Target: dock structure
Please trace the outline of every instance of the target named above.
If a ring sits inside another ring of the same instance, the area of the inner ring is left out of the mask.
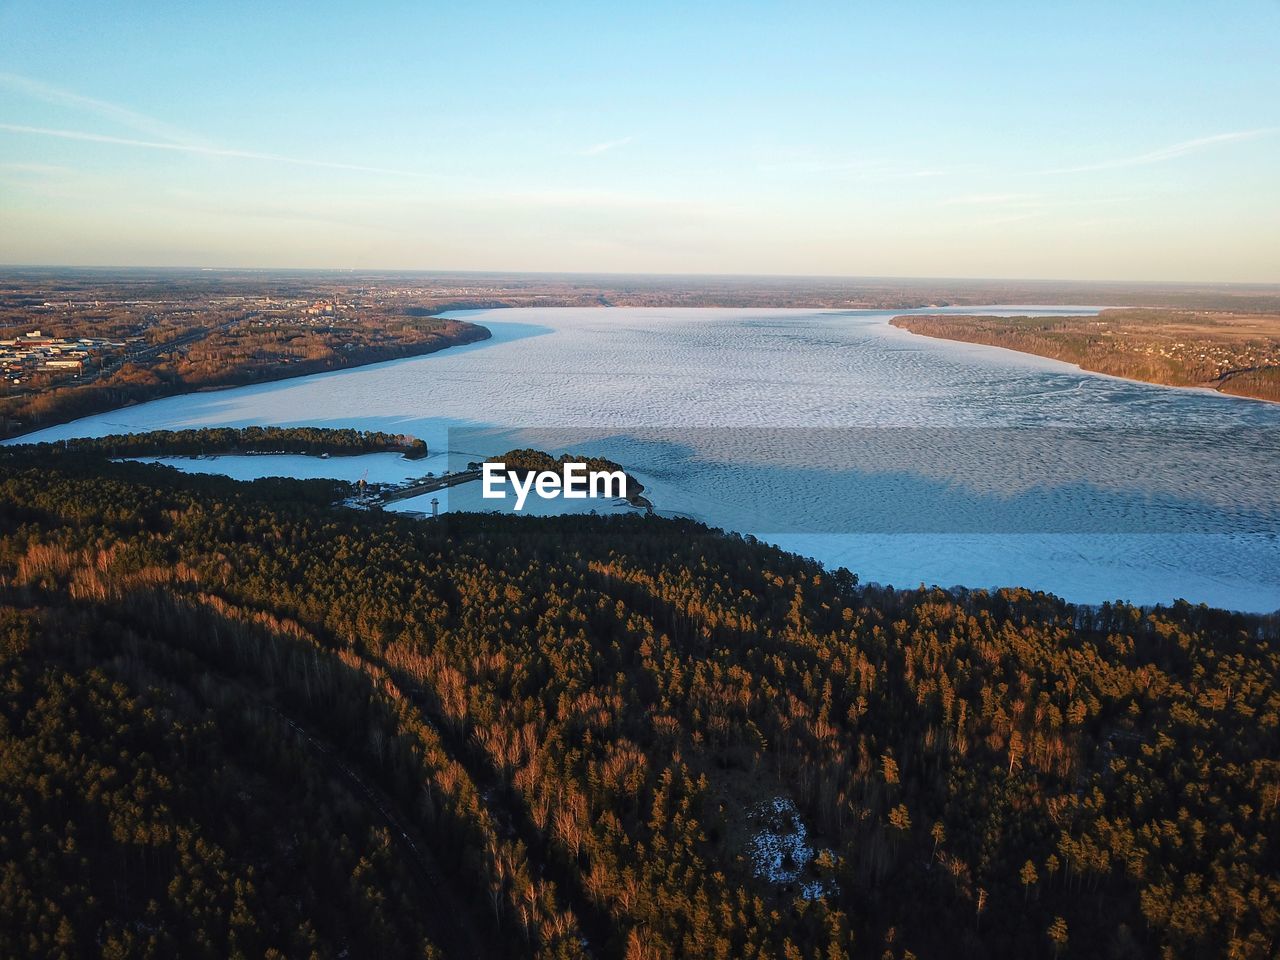
[[[482,477],[482,469],[478,467],[413,482],[409,485],[379,492],[374,499],[376,503],[382,505],[397,501],[409,499],[450,487],[478,480]],[[644,511],[647,516],[652,516],[656,513],[650,500],[642,495],[636,494],[625,499],[631,506]],[[431,516],[438,516],[438,502],[433,500]]]
[[[408,499],[457,485],[477,480],[481,477],[481,469],[470,469],[423,480],[382,493],[379,498],[380,502],[385,503]]]

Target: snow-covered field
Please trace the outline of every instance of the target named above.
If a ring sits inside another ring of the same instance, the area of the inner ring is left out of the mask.
[[[847,565],[865,580],[903,585],[1029,586],[1087,602],[1121,598],[1150,603],[1184,598],[1248,610],[1280,609],[1280,499],[1272,479],[1280,459],[1280,406],[1087,374],[1065,364],[993,348],[921,338],[887,325],[892,313],[861,311],[614,309],[493,310],[465,315],[495,332],[490,341],[416,358],[294,380],[161,400],[47,430],[28,439],[44,440],[150,429],[253,424],[338,426],[411,433],[426,440],[434,456],[413,463],[389,454],[354,458],[226,457],[174,465],[246,475],[335,476],[388,483],[442,469],[449,450],[451,466],[521,446],[608,456],[639,477],[658,510],[757,535],[831,564]],[[480,507],[478,485],[439,495],[446,510]],[[430,496],[397,507],[429,513]],[[980,312],[1027,313],[1031,308],[1013,307]]]

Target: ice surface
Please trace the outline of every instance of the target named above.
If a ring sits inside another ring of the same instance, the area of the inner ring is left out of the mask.
[[[996,348],[929,339],[889,326],[890,311],[530,309],[464,313],[493,331],[494,339],[421,357],[280,382],[159,400],[45,430],[29,440],[219,425],[317,425],[410,433],[428,441],[432,463],[383,455],[304,462],[307,458],[228,457],[191,463],[252,476],[267,470],[392,481],[441,469],[445,449],[474,460],[518,446],[532,446],[608,456],[639,478],[660,513],[685,515],[767,539],[830,564],[847,565],[864,580],[899,585],[1027,586],[1088,603],[1120,598],[1146,603],[1188,600],[1248,610],[1280,609],[1280,537],[1274,493],[1275,447],[1263,443],[1222,468],[1228,430],[1234,438],[1280,436],[1280,406],[1188,389],[1164,388],[1084,373],[1069,365]],[[949,454],[917,457],[900,444],[902,431],[949,431],[986,442],[1002,433],[1025,431],[1024,454],[995,465],[980,446],[950,448],[948,438],[915,447]],[[1051,431],[1067,428],[1139,433],[1147,447],[1102,449],[1093,457],[1054,450]],[[878,428],[890,446],[854,461],[822,432],[837,428]],[[437,494],[450,510],[480,505],[478,485]],[[750,439],[763,426],[792,430],[787,450]],[[429,512],[429,497],[397,504],[397,509]]]

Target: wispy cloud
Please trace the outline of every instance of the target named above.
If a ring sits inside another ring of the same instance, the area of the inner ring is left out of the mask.
[[[1000,194],[973,194],[954,197],[942,202],[946,205],[985,206],[1017,205],[1027,204],[1038,199],[1036,195],[1024,193],[1002,193]]]
[[[1230,132],[1192,139],[1141,154],[1094,163],[1075,166],[1055,168],[1038,171],[1042,174],[1066,174],[1098,171],[1159,163],[1222,144],[1251,140],[1276,132],[1277,128],[1262,128],[1253,130]]]
[[[635,139],[631,136],[627,136],[619,139],[597,143],[588,147],[580,152],[584,156],[597,156],[629,144]]]
[[[946,169],[925,167],[872,158],[831,156],[803,149],[784,151],[779,155],[763,158],[755,167],[759,173],[770,175],[803,176],[817,176],[830,175],[846,179],[870,181],[887,181],[948,176],[952,171]]]
[[[312,167],[401,176],[421,176],[411,171],[221,147],[191,133],[119,104],[82,95],[48,83],[12,73],[0,72],[0,88],[46,103],[73,108],[145,135],[147,139],[60,128],[0,123],[0,130],[13,133],[137,148]]]
[[[969,226],[999,226],[1031,220],[1044,216],[1041,211],[1028,211],[1019,213],[1011,213],[987,218],[971,224]]]
[[[761,173],[808,174],[841,173],[867,176],[876,175],[889,175],[899,171],[882,161],[869,161],[860,159],[848,160],[808,157],[797,157],[759,163],[758,168]]]
[[[0,171],[12,172],[25,174],[46,175],[64,174],[70,172],[70,168],[59,165],[36,163],[14,162],[2,162],[0,166]]]
[[[0,131],[21,134],[156,150],[249,160],[281,163],[304,166],[402,176],[417,176],[422,175],[411,171],[288,156],[269,153],[222,148],[186,143],[150,141],[79,131],[0,123]]]
[[[0,89],[7,89],[22,96],[49,104],[68,107],[86,112],[152,138],[175,143],[201,144],[200,139],[186,131],[173,126],[153,117],[111,102],[85,96],[42,81],[12,73],[0,72]]]

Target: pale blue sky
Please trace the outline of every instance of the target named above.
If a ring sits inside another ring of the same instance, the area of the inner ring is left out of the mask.
[[[713,3],[379,4],[376,11],[335,3],[112,3],[0,0],[0,262],[126,265],[281,266],[1280,281],[1280,0],[1098,3]]]

